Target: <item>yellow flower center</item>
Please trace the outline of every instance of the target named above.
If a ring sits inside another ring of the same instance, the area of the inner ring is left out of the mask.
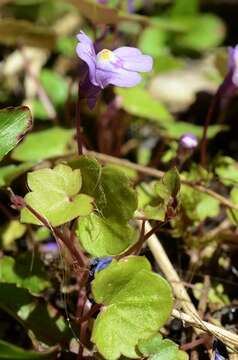
[[[115,56],[112,51],[111,51],[107,49],[103,49],[98,55],[99,60],[110,61],[110,60],[114,60]]]

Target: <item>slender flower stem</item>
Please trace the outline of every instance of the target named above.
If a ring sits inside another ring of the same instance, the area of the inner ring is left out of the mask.
[[[60,239],[68,249],[71,254],[73,258],[77,263],[80,268],[85,268],[86,266],[84,259],[81,256],[74,245],[74,243],[70,241],[70,239],[64,236],[63,235],[60,230],[50,224],[47,219],[43,216],[37,211],[25,202],[25,200],[20,196],[15,195],[11,189],[9,189],[9,190],[11,194],[11,199],[13,206],[17,209],[27,208],[39,221],[51,231],[56,239]]]
[[[76,132],[77,142],[78,150],[78,154],[81,155],[83,154],[82,138],[81,129],[81,124],[80,107],[80,84],[79,82],[78,91],[77,107],[76,110]]]
[[[207,137],[208,129],[210,124],[213,120],[217,120],[219,113],[221,109],[221,104],[225,89],[226,84],[225,80],[219,87],[216,93],[213,98],[207,114],[203,130],[203,134],[201,142],[200,153],[200,157],[201,163],[205,168],[207,161]]]
[[[68,238],[64,237],[62,233],[56,228],[51,225],[45,218],[29,205],[27,204],[25,204],[25,206],[39,221],[53,232],[53,234],[63,242],[70,252],[72,256],[77,262],[80,267],[85,267],[85,263],[83,258],[82,258],[80,254],[75,247],[73,243],[74,242],[68,241]]]
[[[201,143],[200,152],[200,159],[201,163],[205,168],[207,161],[207,136],[208,128],[213,118],[215,110],[216,104],[217,106],[216,96],[215,96],[212,101],[212,102],[208,111],[207,117],[206,117],[205,121]]]

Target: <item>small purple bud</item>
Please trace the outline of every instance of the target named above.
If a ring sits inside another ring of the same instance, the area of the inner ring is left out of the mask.
[[[106,5],[108,2],[108,0],[97,0],[98,3],[104,5]]]
[[[53,242],[48,242],[50,243],[41,244],[40,247],[40,251],[43,253],[52,253],[56,254],[60,251],[59,250],[57,243]]]
[[[180,146],[184,148],[184,149],[191,150],[195,149],[198,145],[198,141],[197,137],[193,134],[192,133],[188,133],[183,135],[182,135],[180,139]]]

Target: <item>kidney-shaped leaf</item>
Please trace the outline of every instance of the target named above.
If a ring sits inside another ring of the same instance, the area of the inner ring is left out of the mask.
[[[127,224],[121,224],[116,221],[99,216],[95,214],[91,214],[88,216],[80,219],[78,223],[77,235],[82,245],[87,252],[91,255],[97,257],[104,257],[108,256],[117,255],[124,251],[131,245],[136,241],[136,232],[133,227]]]
[[[24,136],[26,132],[30,130],[32,126],[32,119],[31,114],[29,108],[25,106],[13,108],[7,108],[0,111],[0,160],[11,150],[13,149]]]
[[[130,358],[134,358],[138,357],[136,347],[140,339],[145,339],[150,337],[161,328],[168,318],[172,309],[172,293],[169,284],[160,276],[152,272],[149,262],[144,257],[129,257],[118,262],[114,261],[104,270],[97,273],[92,285],[93,294],[96,302],[104,305],[94,324],[92,339],[99,351],[106,359],[111,360],[117,359],[122,355]]]
[[[156,334],[156,335],[148,339],[140,341],[138,345],[138,348],[140,352],[150,360],[188,360],[188,355],[184,352],[178,349],[178,345],[172,341],[168,339],[163,340],[161,335],[160,334]]]
[[[28,185],[31,191],[25,197],[26,203],[46,218],[54,226],[58,226],[72,220],[77,217],[89,215],[93,208],[93,198],[84,194],[79,194],[81,187],[81,175],[80,170],[73,170],[68,166],[61,164],[52,169],[41,169],[28,174]],[[41,223],[28,209],[24,208],[21,212],[21,221],[26,223],[41,224]]]

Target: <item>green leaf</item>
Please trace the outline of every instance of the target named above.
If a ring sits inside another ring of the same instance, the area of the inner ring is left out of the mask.
[[[17,220],[10,220],[12,221],[8,222],[4,229],[2,230],[2,234],[0,231],[0,243],[2,247],[6,250],[11,250],[15,248],[14,244],[15,240],[16,240],[22,237],[26,230],[26,226],[22,224]],[[1,263],[1,259],[0,261]]]
[[[202,193],[197,190],[190,187],[186,185],[182,185],[181,190],[181,204],[187,215],[190,219],[196,222],[200,222],[204,220],[208,217],[214,217],[218,215],[220,210],[219,201],[212,197],[207,194]]]
[[[169,171],[165,173],[161,180],[151,183],[149,186],[144,184],[138,188],[140,196],[140,209],[142,209],[146,218],[151,219],[162,221],[166,221],[167,214],[170,218],[175,212],[176,208],[173,204],[177,205],[177,200],[176,202],[172,201],[176,199],[180,189],[180,179],[179,174],[176,168],[174,168]]]
[[[53,71],[49,69],[43,69],[40,75],[40,79],[43,86],[53,103],[57,106],[64,105],[67,99],[68,95],[68,86],[67,82],[64,77]]]
[[[137,197],[136,193],[129,183],[127,176],[120,170],[116,169],[112,166],[106,166],[102,168],[101,180],[100,180],[104,196],[104,198],[100,198],[96,203],[97,206],[100,213],[107,218],[117,221],[121,223],[126,223],[129,219],[133,217],[134,213],[137,208]]]
[[[80,169],[82,178],[82,187],[81,191],[93,197],[98,201],[100,198],[104,198],[103,190],[100,182],[102,173],[102,169],[101,165],[97,162],[97,160],[91,157],[87,156],[80,156],[80,158],[76,160],[69,162],[69,164],[72,168],[76,169]]]
[[[0,26],[0,43],[6,45],[14,46],[19,45],[25,45],[44,48],[53,49],[56,44],[56,35],[53,30],[52,30],[47,27],[40,26],[30,22],[24,20],[10,19],[1,19]]]
[[[26,162],[28,163],[23,163],[19,165],[13,165],[13,164],[5,166],[0,168],[0,187],[10,185],[12,181],[14,181],[17,177],[21,175],[31,168],[34,164],[33,162]]]
[[[9,343],[3,340],[0,340],[0,356],[1,360],[19,360],[17,359],[27,360],[27,359],[31,360],[46,359],[46,360],[55,359],[57,350],[59,350],[57,348],[51,349],[47,351],[41,352],[31,351],[29,350],[27,351],[19,347]]]
[[[7,108],[0,111],[0,160],[20,142],[20,141],[31,128],[32,126],[32,119],[30,111],[28,107],[24,106],[13,108]]]
[[[175,197],[176,197],[180,189],[180,177],[178,172],[176,168],[174,168],[166,172],[161,181],[161,182],[165,187],[170,195],[170,196]]]
[[[198,17],[181,17],[181,22],[188,26],[188,31],[184,34],[180,35],[177,39],[176,44],[183,48],[190,49],[197,51],[204,51],[217,46],[221,44],[224,39],[225,33],[225,28],[223,23],[218,17],[211,14],[206,14]]]
[[[79,194],[82,182],[80,170],[73,170],[68,166],[61,164],[52,169],[41,169],[28,174],[28,185],[31,191],[25,197],[25,202],[42,215],[54,226],[58,226],[74,219],[79,216],[88,216],[93,209],[93,198],[84,194]],[[21,221],[40,225],[41,223],[35,216],[30,213],[28,209],[25,208],[21,210]]]
[[[161,129],[163,133],[171,138],[179,140],[179,139],[183,134],[187,133],[191,133],[198,137],[198,138],[202,138],[203,130],[203,126],[201,126],[181,121],[177,121],[179,122],[167,123],[163,124],[164,129]],[[216,136],[219,132],[224,131],[228,129],[226,126],[220,125],[210,125],[208,129],[207,138],[210,139]]]
[[[144,257],[128,257],[118,262],[114,261],[105,269],[97,273],[92,284],[93,295],[97,303],[104,305],[94,324],[92,336],[92,340],[96,345],[100,353],[108,360],[116,360],[122,355],[131,358],[137,358],[136,346],[140,339],[145,339],[151,336],[161,328],[168,318],[172,309],[172,294],[171,289],[167,282],[160,276],[152,272],[149,262]]]
[[[171,9],[170,12],[172,16],[181,16],[196,15],[197,12],[198,14],[199,8],[199,4],[198,0],[188,0],[190,1],[184,0],[175,0],[174,4]]]
[[[99,216],[95,214],[92,214],[84,218],[79,219],[77,231],[77,235],[81,244],[84,248],[91,256],[96,257],[104,257],[108,256],[117,255],[123,252],[134,243],[137,239],[137,233],[132,226],[125,224],[121,224],[116,221]]]
[[[149,92],[144,89],[140,87],[133,87],[135,88],[125,89],[117,88],[116,92],[122,99],[122,108],[130,114],[154,121],[162,125],[166,122],[172,122],[173,118],[169,111],[167,109],[165,105],[164,105],[154,98],[152,96]],[[140,99],[140,101],[137,100]]]
[[[146,54],[148,54],[155,57],[159,56],[161,53],[166,52],[166,40],[167,42],[168,34],[164,31],[162,31],[154,27],[147,27],[142,33],[139,39],[139,41],[138,45],[142,52]]]
[[[51,346],[57,345],[61,342],[65,343],[67,341],[72,337],[72,334],[68,328],[64,320],[50,304],[45,303],[43,299],[39,298],[38,299],[32,296],[27,289],[18,287],[14,284],[0,283],[0,308],[2,309],[18,320],[27,330],[32,332],[30,335],[36,338],[38,341]]]
[[[76,39],[71,36],[62,36],[58,39],[57,46],[57,50],[63,55],[69,57],[74,57],[75,55],[75,50],[77,43],[77,39]]]
[[[222,157],[218,160],[218,163],[215,169],[215,173],[216,173],[223,184],[228,186],[231,185],[238,185],[238,168],[236,160],[235,162],[232,158],[226,156]]]
[[[229,210],[228,212],[230,220],[236,225],[238,224],[238,210]],[[233,203],[237,205],[238,203],[238,187],[235,187],[231,190],[230,195],[231,199]]]
[[[148,339],[139,342],[138,347],[139,351],[150,360],[188,360],[188,355],[184,352],[178,349],[178,345],[176,344],[172,341],[168,339],[163,340],[161,335],[159,334],[158,334]]]
[[[134,212],[137,208],[137,195],[133,188],[131,187],[128,179],[124,172],[113,166],[109,166],[101,167],[96,160],[88,157],[82,157],[71,166],[79,167],[82,174],[82,192],[94,197],[96,204],[96,208],[101,215],[106,218],[109,218],[113,221],[121,223],[127,223],[128,220],[133,217]]]
[[[3,283],[15,284],[20,287],[28,289],[31,293],[38,294],[50,286],[47,274],[44,270],[40,261],[38,257],[35,256],[33,260],[31,254],[27,253],[20,256],[15,259],[9,256],[5,256],[0,259],[0,282]]]
[[[12,159],[20,161],[38,161],[49,158],[61,156],[67,154],[70,150],[69,145],[72,140],[73,134],[73,130],[64,129],[59,127],[55,127],[53,128],[36,132],[31,134],[19,145],[17,147],[12,153]]]

